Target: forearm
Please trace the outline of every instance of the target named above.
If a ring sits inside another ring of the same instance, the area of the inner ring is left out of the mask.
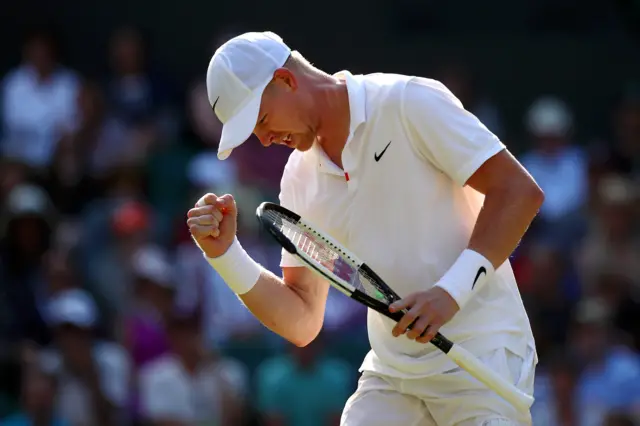
[[[514,250],[537,213],[544,197],[542,192],[531,178],[524,174],[520,175],[491,186],[486,190],[484,203],[476,221],[468,246],[436,285],[446,290],[461,308],[469,301],[473,293],[479,291],[492,277],[496,268],[500,267],[508,258]]]
[[[542,192],[534,185],[512,185],[487,193],[483,207],[477,219],[469,244],[468,248],[481,254],[490,261],[495,268],[503,264],[513,252],[522,238],[537,213],[542,201]]]
[[[248,292],[239,296],[245,305],[261,323],[274,332],[298,346],[305,346],[317,336],[322,326],[324,314],[324,305],[328,292],[328,285],[321,283],[313,290],[317,294],[312,294],[295,287],[285,284],[283,280],[268,271],[263,270],[255,286]]]

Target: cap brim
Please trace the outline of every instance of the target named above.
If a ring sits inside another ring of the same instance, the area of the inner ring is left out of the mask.
[[[252,134],[257,122],[261,103],[262,95],[264,90],[271,80],[271,79],[254,91],[253,98],[236,114],[223,125],[221,137],[217,155],[220,160],[224,160],[229,157],[233,149],[244,143]]]

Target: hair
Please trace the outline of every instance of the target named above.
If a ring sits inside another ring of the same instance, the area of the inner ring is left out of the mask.
[[[313,64],[298,51],[293,50],[284,65],[294,71],[298,71],[304,73],[317,74],[326,75],[326,73],[313,65]]]

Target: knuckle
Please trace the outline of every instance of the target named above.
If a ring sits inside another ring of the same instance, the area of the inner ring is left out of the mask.
[[[408,312],[410,313],[405,314],[405,315],[402,320],[402,323],[406,326],[414,322],[417,317],[418,316],[414,313]]]

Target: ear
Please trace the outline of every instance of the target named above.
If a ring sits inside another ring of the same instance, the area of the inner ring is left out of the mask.
[[[289,91],[296,91],[298,88],[298,83],[296,78],[292,72],[287,68],[282,67],[278,69],[274,72],[274,80],[278,83],[283,85],[288,88]]]

